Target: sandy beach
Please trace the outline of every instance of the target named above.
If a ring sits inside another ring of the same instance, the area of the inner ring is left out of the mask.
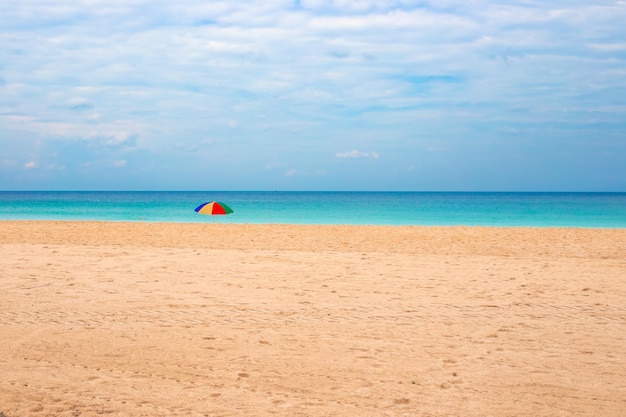
[[[1,221],[0,228],[0,413],[3,417],[34,416],[424,416],[623,416],[626,409],[626,229],[335,226]]]

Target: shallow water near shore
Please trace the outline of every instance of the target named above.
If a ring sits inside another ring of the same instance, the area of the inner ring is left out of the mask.
[[[94,191],[24,192],[0,192],[0,220],[75,220],[177,222],[219,222],[248,224],[338,224],[361,225],[442,225],[563,227],[608,228],[626,228],[626,193],[542,193],[520,192],[280,192],[204,191],[162,192],[142,191],[116,192]],[[232,215],[215,217],[200,216],[193,210],[201,203],[212,200],[221,201],[229,205],[234,211]]]

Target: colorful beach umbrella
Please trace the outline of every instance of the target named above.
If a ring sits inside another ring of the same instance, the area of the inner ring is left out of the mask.
[[[204,203],[197,207],[195,211],[200,214],[213,215],[225,215],[233,212],[233,210],[225,204],[217,201],[210,202]]]

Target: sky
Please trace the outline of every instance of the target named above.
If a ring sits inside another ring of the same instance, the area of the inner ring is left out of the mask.
[[[198,0],[19,0],[0,3],[0,190],[290,190],[421,191],[626,191],[626,1],[538,0],[299,0],[202,1]]]

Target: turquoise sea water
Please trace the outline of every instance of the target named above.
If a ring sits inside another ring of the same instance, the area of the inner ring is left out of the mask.
[[[430,225],[508,226],[626,228],[626,193],[578,193],[432,192],[0,192],[0,220],[79,220],[173,222],[198,222],[312,224]],[[193,210],[201,203],[212,200],[223,201],[233,209],[234,213],[227,216],[212,217],[197,214]]]

